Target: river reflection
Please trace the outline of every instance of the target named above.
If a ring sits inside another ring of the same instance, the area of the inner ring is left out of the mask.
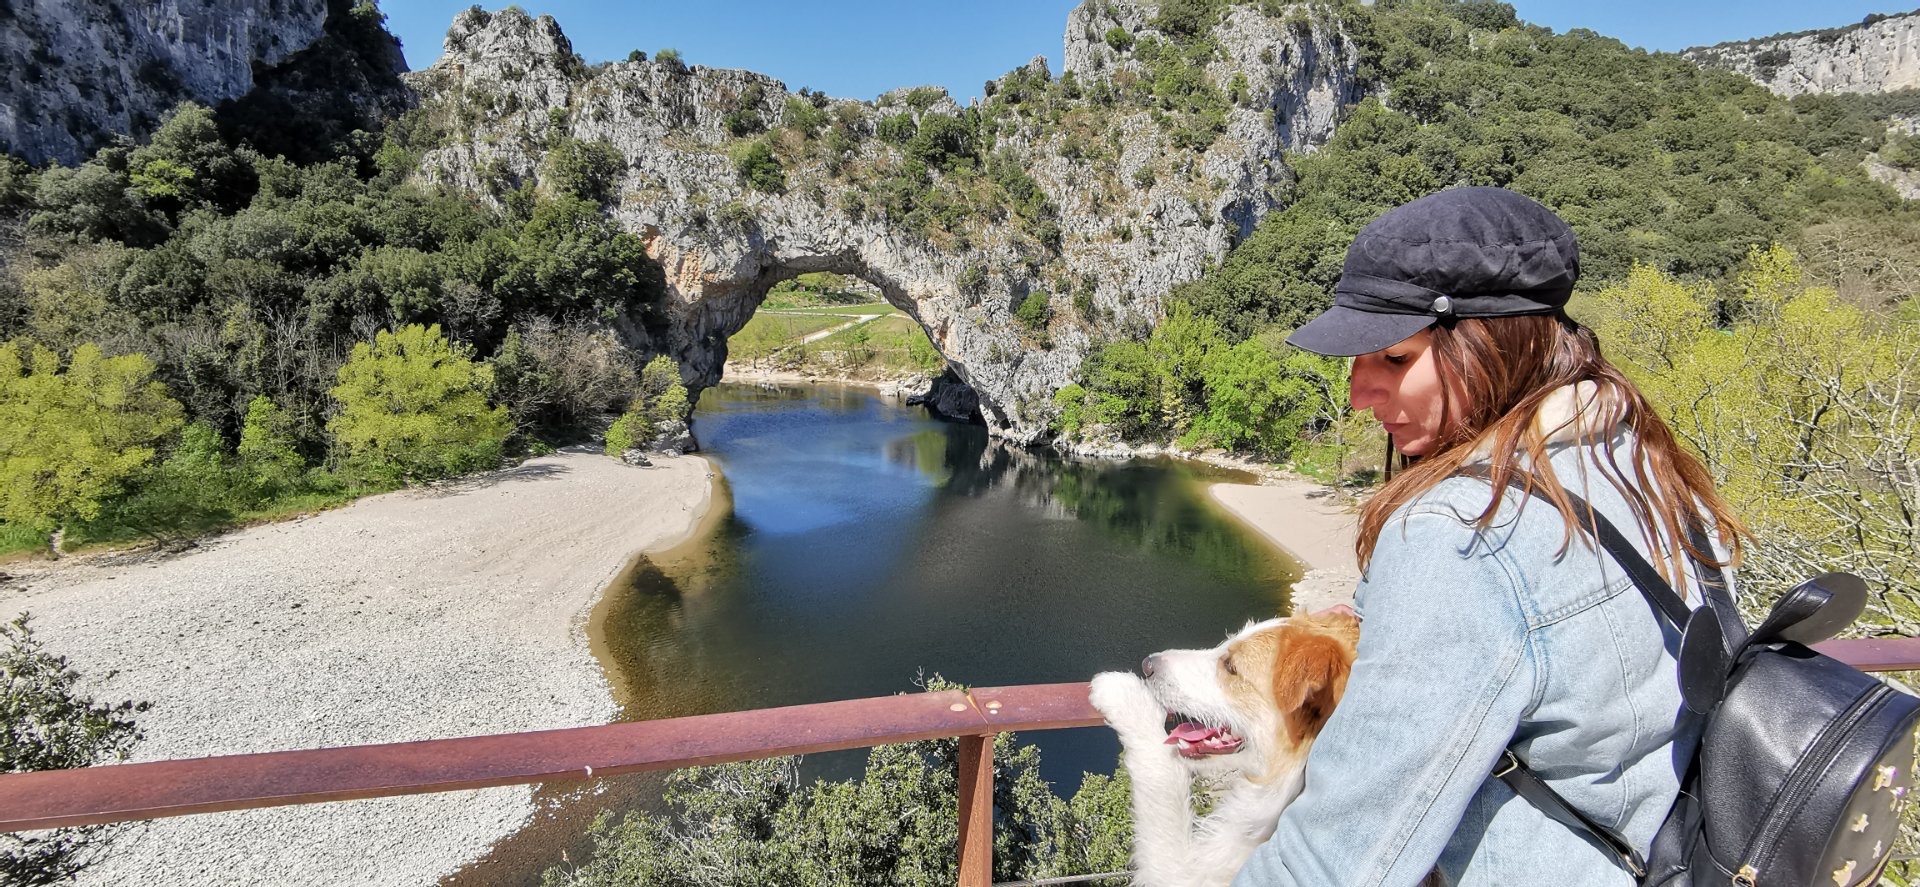
[[[771,389],[725,384],[704,392],[695,415],[694,431],[722,477],[708,521],[690,542],[639,561],[607,590],[587,632],[627,719],[650,719],[909,692],[922,673],[977,686],[1086,680],[1100,670],[1132,668],[1145,653],[1176,646],[1209,646],[1246,621],[1281,611],[1298,567],[1205,501],[1206,481],[1247,479],[1175,462],[1075,463],[990,442],[981,428],[940,423],[858,387],[812,386]],[[541,787],[535,822],[497,844],[486,856],[442,882],[442,887],[538,883],[541,870],[590,851],[586,827],[602,809],[658,809],[664,786],[657,773]],[[1119,748],[1110,730],[1098,728],[1029,733],[1022,738],[1042,747],[1042,774],[1064,795],[1077,790],[1083,771],[1112,772]],[[808,758],[807,775],[841,779],[859,773],[864,753],[844,752]]]
[[[1298,569],[1278,552],[1218,513],[1204,499],[1204,482],[1232,478],[1181,463],[1077,463],[992,442],[980,428],[935,422],[859,388],[812,386],[775,390],[726,384],[705,392],[696,413],[695,432],[727,481],[732,503],[705,534],[678,549],[643,561],[606,594],[592,632],[628,718],[647,719],[887,694],[911,689],[918,674],[937,674],[970,685],[1079,681],[1103,669],[1130,668],[1146,652],[1169,647],[1210,645],[1245,621],[1277,613]],[[1112,771],[1117,746],[1105,729],[1038,733],[1046,776],[1071,792],[1083,770]]]

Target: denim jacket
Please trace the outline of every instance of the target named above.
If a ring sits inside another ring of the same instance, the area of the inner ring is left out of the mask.
[[[1354,603],[1363,620],[1358,653],[1345,693],[1309,754],[1303,793],[1284,812],[1273,835],[1244,866],[1234,887],[1412,886],[1436,866],[1457,887],[1532,885],[1599,887],[1634,883],[1617,862],[1513,793],[1490,773],[1509,745],[1568,802],[1646,851],[1675,798],[1696,737],[1675,734],[1681,701],[1674,668],[1679,634],[1663,624],[1618,565],[1578,536],[1562,550],[1566,524],[1552,506],[1510,489],[1487,532],[1472,525],[1491,499],[1491,487],[1482,479],[1455,476],[1395,511],[1382,532]],[[1549,441],[1551,466],[1565,487],[1587,499],[1631,539],[1640,535],[1628,501],[1597,467],[1605,458],[1591,436]],[[1624,428],[1610,431],[1619,465],[1630,466],[1633,441]],[[1569,407],[1573,389],[1562,389],[1539,414]]]

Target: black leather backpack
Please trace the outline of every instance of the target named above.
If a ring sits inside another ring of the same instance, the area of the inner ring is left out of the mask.
[[[1495,773],[1523,798],[1611,853],[1645,887],[1698,887],[1727,884],[1749,887],[1847,887],[1875,883],[1890,857],[1920,749],[1920,700],[1808,647],[1853,623],[1865,609],[1866,583],[1850,574],[1829,572],[1786,593],[1751,634],[1741,622],[1719,570],[1703,567],[1704,603],[1692,610],[1617,529],[1579,497],[1569,494],[1576,513],[1590,517],[1590,536],[1621,565],[1660,616],[1683,631],[1677,666],[1685,705],[1681,727],[1699,729],[1699,746],[1682,783],[1680,796],[1645,857],[1619,836],[1568,805],[1509,749]]]

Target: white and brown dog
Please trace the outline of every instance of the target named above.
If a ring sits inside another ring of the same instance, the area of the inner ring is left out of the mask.
[[[1349,613],[1332,612],[1252,623],[1212,650],[1167,650],[1144,659],[1140,677],[1124,672],[1101,673],[1092,680],[1091,701],[1119,735],[1132,785],[1135,884],[1141,887],[1209,887],[1229,884],[1255,848],[1271,836],[1281,811],[1300,793],[1307,752],[1343,692],[1354,658],[1360,625]],[[1214,788],[1213,807],[1205,816],[1195,816],[1191,796],[1196,777]]]

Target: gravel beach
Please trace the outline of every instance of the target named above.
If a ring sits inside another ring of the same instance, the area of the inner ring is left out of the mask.
[[[709,501],[711,470],[700,457],[656,457],[653,468],[633,468],[592,452],[563,452],[459,483],[374,496],[338,510],[227,534],[177,556],[102,555],[49,565],[9,564],[14,580],[0,591],[0,616],[31,611],[38,637],[93,679],[97,698],[150,700],[134,761],[447,737],[607,723],[616,708],[583,634],[584,618],[606,583],[639,552],[668,546],[691,532]],[[529,786],[183,817],[133,827],[82,885],[427,885],[483,853],[494,840],[518,828],[533,813]]]
[[[1311,611],[1338,604],[1351,604],[1359,573],[1354,549],[1358,514],[1327,487],[1304,479],[1270,478],[1258,485],[1220,483],[1209,486],[1210,494],[1222,508],[1292,555],[1306,570],[1306,575],[1292,587],[1293,607]]]

